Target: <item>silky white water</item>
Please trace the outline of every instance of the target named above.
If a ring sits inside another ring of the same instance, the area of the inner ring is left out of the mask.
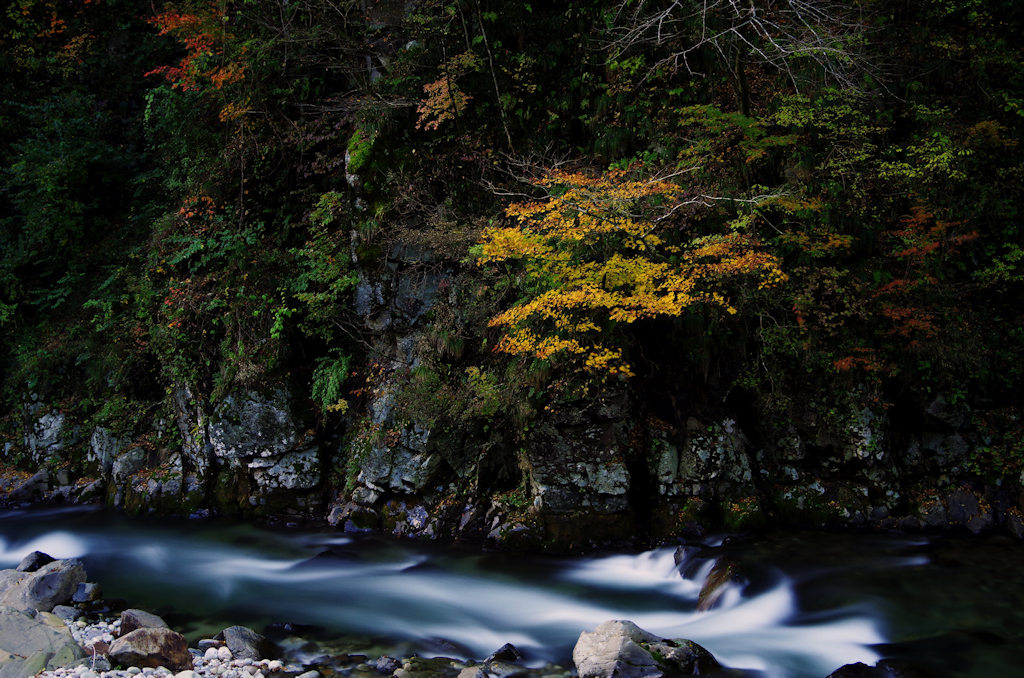
[[[133,521],[101,512],[72,510],[0,514],[0,567],[12,567],[30,551],[39,550],[58,558],[83,558],[91,580],[101,584],[107,597],[124,597],[131,605],[185,615],[197,631],[238,623],[258,629],[273,622],[320,626],[327,633],[358,634],[404,642],[418,653],[480,659],[507,642],[519,647],[533,665],[552,660],[568,664],[578,635],[609,619],[628,619],[657,635],[695,640],[728,666],[759,670],[772,678],[822,678],[843,664],[859,661],[872,664],[879,656],[872,646],[885,641],[879,613],[869,606],[842,606],[808,615],[800,609],[792,580],[775,571],[755,590],[733,585],[713,611],[696,612],[697,597],[712,560],[695,561],[676,566],[673,547],[643,553],[581,558],[564,558],[481,552],[470,548],[443,548],[415,541],[349,537],[335,532],[262,529],[246,524]]]

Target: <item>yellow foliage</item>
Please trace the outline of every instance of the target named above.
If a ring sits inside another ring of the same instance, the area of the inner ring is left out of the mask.
[[[528,287],[537,291],[531,297],[491,319],[490,326],[507,328],[495,349],[499,351],[544,359],[556,356],[594,375],[633,375],[621,349],[606,348],[601,341],[602,327],[662,316],[679,316],[698,303],[736,313],[724,290],[725,284],[742,276],[754,277],[759,288],[773,287],[786,279],[776,258],[762,251],[753,235],[734,232],[684,241],[675,215],[681,207],[697,202],[680,184],[661,179],[634,179],[621,169],[597,176],[551,170],[533,183],[548,190],[547,199],[515,203],[505,210],[513,225],[492,226],[482,234],[480,264],[515,261],[522,266]]]

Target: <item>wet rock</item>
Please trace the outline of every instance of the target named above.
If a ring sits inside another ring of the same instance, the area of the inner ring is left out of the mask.
[[[496,661],[514,662],[523,658],[522,654],[514,645],[507,643],[500,648],[485,659],[485,663]]]
[[[995,516],[990,506],[981,500],[975,492],[965,488],[958,488],[947,495],[946,501],[948,509],[948,516],[951,523],[964,526],[975,534],[991,529],[995,523]]]
[[[233,658],[243,660],[248,659],[257,660],[278,658],[280,654],[280,650],[273,642],[251,629],[241,626],[233,626],[225,629],[214,638],[224,641]]]
[[[459,671],[458,678],[488,678],[488,673],[480,667],[467,667]]]
[[[940,497],[934,494],[926,494],[917,498],[916,506],[913,506],[913,511],[923,528],[942,528],[948,526],[949,520],[946,507]]]
[[[46,468],[43,468],[27,479],[15,486],[8,495],[8,499],[15,502],[26,502],[33,501],[42,497],[47,491],[49,487],[50,474]]]
[[[737,564],[728,558],[722,557],[717,559],[712,569],[705,580],[698,597],[698,611],[706,611],[714,608],[720,601],[723,595],[732,585],[742,582],[744,579]]]
[[[27,608],[50,613],[55,606],[70,602],[79,585],[85,581],[86,575],[83,563],[76,559],[52,561],[33,572],[18,572],[14,570],[5,570],[0,573],[0,605],[6,605],[19,609]]]
[[[15,570],[18,572],[35,572],[41,567],[53,562],[55,559],[48,555],[39,551],[34,551],[23,558]]]
[[[612,620],[603,623],[592,633],[582,633],[573,651],[573,658],[580,678],[653,678],[665,675],[703,675],[719,669],[720,665],[709,652],[692,641],[661,639],[641,629],[630,621]]]
[[[397,659],[384,655],[379,658],[375,665],[378,672],[392,674],[396,669],[400,669],[403,665]]]
[[[53,670],[85,657],[85,652],[75,640],[71,632],[60,619],[50,613],[26,611],[0,607],[0,674],[5,678],[27,678],[45,670]]]
[[[380,523],[379,516],[374,509],[351,502],[343,506],[334,507],[328,515],[327,520],[330,525],[340,528],[347,532],[365,532],[379,529]]]
[[[528,670],[523,667],[500,661],[487,663],[487,673],[495,678],[514,678],[529,675]]]
[[[913,667],[907,666],[896,660],[886,659],[878,662],[876,666],[869,666],[860,662],[843,666],[828,676],[828,678],[928,678],[929,675]]]
[[[140,628],[119,637],[110,646],[108,654],[112,663],[143,668],[164,666],[174,671],[192,670],[193,661],[184,636],[165,628]]]
[[[93,602],[102,598],[102,590],[99,584],[84,582],[78,585],[77,589],[72,598],[72,602],[79,603],[84,603]]]
[[[169,628],[165,621],[160,617],[156,615],[142,610],[134,609],[123,610],[120,619],[120,635],[125,635],[135,630],[142,628]]]

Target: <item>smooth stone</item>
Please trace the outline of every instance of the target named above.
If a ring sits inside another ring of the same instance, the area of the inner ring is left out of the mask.
[[[120,636],[110,647],[108,655],[113,663],[131,666],[138,666],[151,669],[158,666],[176,670],[188,670],[193,668],[193,660],[184,637],[180,634],[165,628],[141,628]]]
[[[129,609],[122,612],[119,621],[120,635],[125,635],[137,629],[144,628],[169,628],[165,621],[157,615],[142,610],[134,609]]]

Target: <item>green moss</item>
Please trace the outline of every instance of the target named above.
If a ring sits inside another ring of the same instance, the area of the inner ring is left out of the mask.
[[[348,144],[349,160],[348,158],[347,172],[355,174],[359,173],[367,168],[371,160],[377,136],[375,132],[368,134],[361,129],[357,129],[353,134]]]

